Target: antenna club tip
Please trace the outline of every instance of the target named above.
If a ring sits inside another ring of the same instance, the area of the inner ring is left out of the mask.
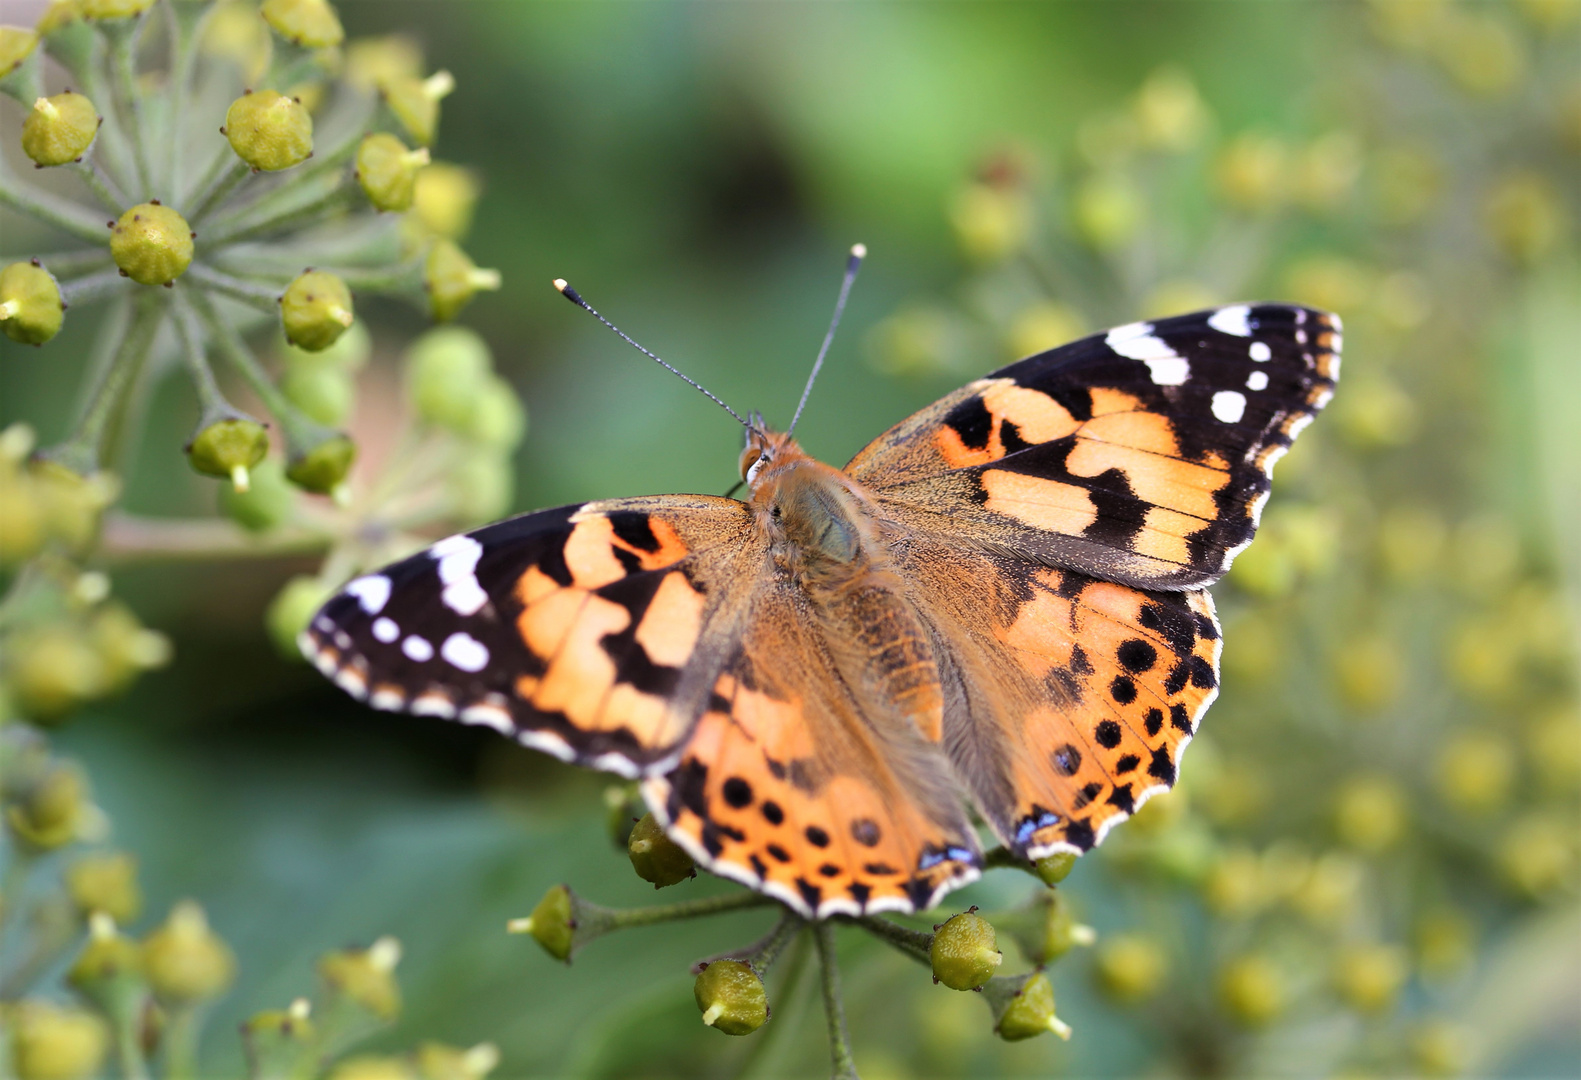
[[[862,259],[867,256],[868,250],[865,244],[859,242],[853,245],[851,249],[851,255],[858,259]]]
[[[555,289],[560,292],[563,293],[568,289],[568,282],[562,278],[555,278],[552,283]]]

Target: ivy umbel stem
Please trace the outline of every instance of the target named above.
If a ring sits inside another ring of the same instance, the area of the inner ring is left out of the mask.
[[[833,1080],[859,1080],[851,1049],[841,997],[839,972],[834,941],[833,925],[828,919],[814,924],[813,931],[820,959],[822,989],[830,1041]]]

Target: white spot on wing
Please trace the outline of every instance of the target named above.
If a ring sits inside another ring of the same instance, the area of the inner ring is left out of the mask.
[[[1190,368],[1188,361],[1175,352],[1161,339],[1152,334],[1152,323],[1138,322],[1115,328],[1106,335],[1106,344],[1118,354],[1144,362],[1148,366],[1152,380],[1156,385],[1169,386],[1181,385],[1189,378]]]
[[[354,580],[344,587],[344,592],[357,598],[362,609],[370,615],[378,614],[388,601],[391,591],[391,581],[387,576],[381,574],[367,576]]]
[[[1247,403],[1244,394],[1233,390],[1227,390],[1214,393],[1211,403],[1211,408],[1215,417],[1224,423],[1236,423],[1242,418]]]
[[[1219,309],[1208,320],[1209,326],[1226,334],[1243,337],[1250,337],[1252,330],[1249,321],[1249,307],[1245,305],[1237,305]]]
[[[456,632],[446,638],[440,649],[441,656],[452,665],[467,672],[479,672],[489,663],[489,651],[483,644],[464,632]]]
[[[456,717],[456,709],[451,700],[442,693],[429,691],[420,695],[411,703],[410,711],[413,715],[432,716],[444,719],[450,719]]]
[[[515,730],[511,715],[506,709],[490,704],[474,704],[462,710],[457,718],[464,723],[492,727],[503,734],[511,735]]]
[[[399,711],[405,703],[405,696],[397,690],[387,689],[378,689],[370,696],[368,703],[372,708],[382,711]]]
[[[426,639],[416,635],[406,637],[402,644],[402,651],[409,659],[419,662],[425,662],[433,658],[434,650],[432,644]]]
[[[488,603],[488,597],[477,581],[475,577],[469,576],[445,586],[442,595],[442,600],[447,607],[464,617],[474,615]]]
[[[1271,357],[1271,350],[1267,342],[1255,341],[1249,345],[1249,354],[1252,360],[1260,362],[1267,362]]]
[[[437,573],[444,586],[442,599],[446,606],[457,613],[466,616],[475,615],[487,602],[487,596],[476,579],[475,570],[483,550],[481,544],[470,536],[456,535],[441,541],[431,547],[428,554],[437,561]]]
[[[1265,371],[1258,370],[1252,372],[1247,379],[1246,385],[1248,389],[1255,391],[1260,391],[1266,389],[1269,383],[1269,377]]]
[[[394,621],[386,617],[379,617],[372,625],[372,634],[378,641],[388,644],[394,642],[400,635],[400,629]]]

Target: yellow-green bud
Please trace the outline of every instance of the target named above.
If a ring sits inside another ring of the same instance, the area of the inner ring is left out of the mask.
[[[271,89],[246,93],[235,100],[228,109],[223,131],[238,157],[254,169],[269,172],[291,168],[310,157],[313,146],[313,125],[310,113],[299,101]]]
[[[574,943],[573,899],[570,890],[564,884],[550,888],[528,917],[511,921],[508,925],[509,932],[530,934],[548,954],[558,960],[569,962]]]
[[[457,241],[465,236],[470,227],[474,208],[480,192],[479,182],[472,170],[446,162],[435,162],[419,172],[415,180],[413,206],[415,216],[423,228],[438,236]]]
[[[271,639],[280,654],[288,659],[299,660],[301,655],[297,640],[319,608],[328,600],[333,591],[312,575],[299,575],[290,579],[270,603],[265,616],[265,623]]]
[[[1471,1053],[1468,1044],[1471,1040],[1465,1030],[1443,1019],[1430,1019],[1418,1026],[1411,1036],[1410,1045],[1412,1061],[1418,1074],[1425,1077],[1454,1077],[1465,1072]]]
[[[30,847],[40,850],[53,850],[75,841],[96,810],[90,803],[87,782],[79,771],[69,766],[54,765],[29,785],[26,791],[6,808],[6,820],[13,833]]]
[[[455,89],[455,80],[448,71],[441,70],[425,79],[410,77],[396,77],[385,81],[381,88],[388,106],[396,118],[416,142],[422,146],[431,145],[436,135],[439,118],[439,101]]]
[[[603,797],[606,810],[606,826],[615,845],[623,850],[628,842],[636,820],[640,817],[641,803],[638,789],[635,784],[611,785],[604,789]]]
[[[6,1018],[10,1036],[11,1064],[18,1080],[82,1080],[97,1073],[110,1043],[105,1023],[94,1014],[76,1009],[68,1009],[37,1001],[25,1001],[11,1008]]]
[[[400,943],[393,937],[382,937],[366,950],[350,950],[328,953],[319,960],[318,970],[327,987],[382,1020],[393,1020],[399,1013],[401,1005],[399,989],[393,974],[401,955]]]
[[[1121,173],[1093,176],[1082,184],[1075,196],[1073,215],[1078,230],[1091,246],[1101,251],[1112,251],[1124,246],[1132,238],[1143,223],[1146,208],[1144,200],[1130,180]]]
[[[174,210],[153,201],[129,208],[112,227],[110,246],[111,255],[124,276],[144,285],[168,285],[183,273],[192,261],[194,250],[194,235],[185,219]]]
[[[58,166],[77,159],[87,151],[97,132],[100,119],[91,101],[84,95],[68,91],[52,97],[38,97],[23,126],[22,145],[27,156],[40,166]]]
[[[61,328],[66,307],[55,279],[46,269],[35,263],[17,262],[0,269],[0,327],[9,338],[23,344],[41,345],[51,339]]]
[[[80,0],[49,0],[48,6],[35,25],[37,34],[47,36],[81,18],[82,13]]]
[[[1057,1017],[1052,986],[1045,974],[1038,972],[1025,978],[1020,987],[1002,998],[1002,1004],[990,998],[991,1005],[995,1005],[996,1019],[995,1032],[1004,1041],[1020,1041],[1052,1031],[1062,1039],[1069,1040],[1072,1029]]]
[[[1335,825],[1340,838],[1349,845],[1364,852],[1375,853],[1384,851],[1397,843],[1406,830],[1408,811],[1405,796],[1396,783],[1387,778],[1380,776],[1354,778],[1341,788],[1336,799],[1335,812]]]
[[[950,209],[950,218],[959,244],[967,256],[980,262],[991,262],[1005,258],[1023,246],[1030,232],[1032,218],[1028,198],[1018,187],[998,184],[975,183],[958,193]]]
[[[282,393],[307,416],[320,423],[332,426],[340,425],[350,416],[355,400],[355,385],[349,372],[334,366],[322,365],[291,365],[278,382]]]
[[[80,0],[81,11],[83,16],[89,19],[117,19],[137,16],[152,6],[154,0]]]
[[[411,207],[414,199],[416,179],[423,167],[431,163],[428,148],[409,149],[396,137],[387,133],[376,133],[363,138],[356,155],[356,176],[364,192],[375,208],[381,211],[405,211]]]
[[[310,1017],[311,1007],[307,998],[297,998],[287,1009],[260,1011],[244,1022],[241,1029],[254,1075],[271,1076],[297,1075],[307,1071],[309,1056],[314,1053],[317,1042],[317,1031]]]
[[[358,1055],[339,1062],[328,1075],[328,1080],[417,1080],[417,1075],[408,1061],[400,1057],[381,1055]]]
[[[499,270],[478,268],[460,247],[448,240],[440,239],[434,243],[425,262],[424,283],[429,295],[431,314],[436,321],[445,322],[454,318],[478,292],[498,290],[501,286],[501,276]]]
[[[1469,813],[1478,814],[1494,811],[1506,801],[1516,776],[1516,757],[1507,740],[1493,734],[1471,732],[1454,737],[1440,754],[1436,767],[1438,788],[1446,801]]]
[[[993,925],[976,914],[977,909],[973,907],[966,912],[955,915],[935,929],[930,954],[934,981],[958,991],[974,990],[985,984],[994,974],[1003,961],[1003,956],[997,945],[997,935]]]
[[[1051,887],[1061,882],[1069,875],[1077,860],[1077,856],[1069,852],[1059,852],[1035,861],[1033,865],[1036,874],[1045,884]]]
[[[418,42],[405,34],[393,34],[381,37],[367,37],[355,39],[345,47],[345,79],[351,86],[364,91],[372,91],[386,80],[399,77],[413,77],[420,74],[423,64],[422,48]]]
[[[759,976],[748,964],[734,960],[719,960],[708,963],[697,977],[694,986],[694,996],[704,1024],[728,1035],[742,1036],[752,1034],[768,1020],[768,1009],[765,989]]]
[[[462,433],[474,441],[490,448],[507,451],[519,445],[526,431],[527,421],[525,410],[511,385],[505,379],[490,375],[481,386],[470,423]]]
[[[514,473],[510,460],[504,455],[482,450],[467,454],[451,471],[449,485],[457,516],[467,521],[486,522],[498,519],[508,511],[514,492]],[[628,815],[625,819],[625,832],[620,842],[624,847],[624,838],[629,836],[631,819]]]
[[[654,816],[650,813],[643,816],[632,830],[627,846],[628,856],[638,876],[654,884],[656,889],[666,887],[696,876],[695,864],[689,855],[669,838]]]
[[[1092,927],[1076,921],[1070,904],[1060,892],[1050,891],[1038,895],[1033,902],[1031,910],[1036,919],[1018,930],[1014,921],[1010,926],[1028,959],[1039,965],[1050,963],[1066,954],[1072,948],[1078,946],[1089,947],[1097,941],[1097,935]]]
[[[124,852],[111,852],[85,856],[74,861],[65,871],[65,880],[69,896],[77,910],[86,917],[98,911],[110,917],[116,924],[125,925],[135,920],[141,910],[142,898],[136,877],[136,863],[134,857]]]
[[[365,366],[372,351],[372,339],[363,323],[354,321],[337,339],[331,346],[313,353],[288,343],[283,350],[285,363],[292,368],[312,366],[334,367],[349,373],[359,370]]]
[[[1573,823],[1551,813],[1539,811],[1525,814],[1509,827],[1499,860],[1505,879],[1521,893],[1533,898],[1540,898],[1563,887],[1573,875],[1577,859]]]
[[[476,406],[491,375],[492,358],[488,346],[476,332],[464,327],[443,327],[426,332],[413,343],[406,355],[406,394],[421,419],[460,432],[467,431],[473,420]]]
[[[47,725],[60,721],[83,702],[99,695],[107,683],[104,659],[79,627],[68,624],[51,624],[22,630],[8,640],[7,682],[16,704],[23,714],[36,722]]]
[[[101,913],[90,917],[88,940],[68,971],[67,978],[71,985],[93,1000],[100,1002],[125,988],[126,984],[140,980],[143,964],[143,954],[136,942],[119,933],[113,920]]]
[[[8,25],[0,25],[0,76],[8,74],[23,63],[36,49],[39,39],[39,33],[26,28]]]
[[[118,496],[119,486],[113,476],[101,472],[90,476],[84,476],[56,461],[47,458],[30,462],[26,470],[33,489],[46,514],[48,534],[74,552],[81,552],[96,539],[100,513]]]
[[[1100,988],[1112,998],[1123,1003],[1136,1002],[1149,997],[1158,990],[1167,973],[1167,960],[1161,948],[1152,940],[1134,935],[1121,935],[1112,939],[1098,951],[1094,970]]]
[[[239,525],[252,532],[262,532],[280,525],[290,517],[295,501],[295,490],[286,479],[283,464],[276,458],[266,458],[250,471],[250,482],[246,491],[238,491],[230,485],[220,487],[219,500],[222,511]]]
[[[309,48],[325,48],[339,45],[344,39],[344,31],[334,7],[325,0],[265,0],[261,8],[262,17],[281,37],[297,45]]]
[[[329,348],[354,322],[352,295],[342,279],[328,272],[309,270],[292,281],[280,299],[282,324],[288,342],[306,351],[316,352]]]
[[[335,435],[319,443],[310,449],[295,456],[288,466],[286,474],[288,479],[304,490],[319,494],[332,494],[341,486],[349,472],[356,456],[356,448],[351,439],[343,435]]]
[[[229,478],[238,491],[246,491],[250,483],[250,470],[267,456],[269,441],[267,429],[263,424],[249,417],[234,415],[211,421],[196,434],[186,448],[192,468],[201,474]]]
[[[1265,958],[1254,955],[1232,960],[1220,973],[1218,988],[1219,999],[1226,1012],[1241,1024],[1254,1027],[1264,1025],[1274,1020],[1284,1009],[1286,997],[1285,983],[1278,970]]]
[[[202,908],[192,901],[183,901],[174,907],[164,923],[143,941],[144,973],[156,996],[165,1004],[186,1005],[210,999],[224,991],[234,980],[236,965],[232,950],[210,929]]]
[[[469,1048],[455,1047],[435,1042],[425,1042],[419,1046],[415,1056],[418,1072],[424,1080],[482,1080],[498,1065],[500,1056],[498,1048],[492,1043],[484,1042]]]
[[[89,638],[103,665],[103,681],[100,693],[106,695],[127,689],[140,673],[164,666],[171,658],[172,648],[169,639],[159,632],[145,628],[128,607],[116,601],[101,606],[94,612],[89,627]]]
[[[1341,997],[1353,1010],[1368,1014],[1377,1014],[1389,1011],[1409,975],[1408,956],[1403,948],[1390,945],[1366,945],[1348,948],[1339,956],[1334,973],[1335,986]]]

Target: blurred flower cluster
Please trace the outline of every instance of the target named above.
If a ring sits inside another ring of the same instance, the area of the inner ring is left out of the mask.
[[[510,458],[525,432],[526,412],[478,335],[458,325],[434,328],[406,347],[401,385],[368,364],[376,349],[358,311],[362,298],[402,299],[446,324],[479,292],[499,288],[499,274],[476,266],[461,247],[480,190],[469,170],[430,159],[442,100],[456,85],[447,71],[424,75],[422,52],[402,37],[347,42],[336,10],[324,0],[201,3],[142,0],[54,0],[34,29],[0,26],[0,88],[24,110],[19,149],[34,166],[31,182],[0,172],[8,253],[0,270],[1,364],[38,364],[32,349],[78,327],[97,336],[76,424],[42,448],[34,428],[20,422],[0,433],[0,792],[5,819],[0,919],[0,1072],[33,1080],[66,1080],[96,1074],[109,1054],[123,1076],[190,1076],[203,1007],[232,985],[236,964],[195,903],[182,903],[138,941],[124,935],[142,907],[131,856],[97,849],[112,832],[80,768],[53,755],[40,729],[117,692],[170,657],[170,643],[112,597],[111,570],[124,559],[323,554],[320,571],[290,580],[267,611],[268,628],[286,654],[317,603],[362,567],[412,551],[432,535],[502,515],[514,488]],[[342,1058],[346,1047],[394,1018],[400,1004],[392,973],[400,949],[387,941],[322,959],[320,997],[253,1018],[244,1032],[253,1076],[480,1077],[494,1067],[495,1051],[426,1045],[407,1058]],[[146,437],[182,445],[192,471],[217,479],[218,515],[188,519],[140,517],[118,509],[124,469]],[[176,370],[192,385],[198,421],[190,433],[144,432],[147,393]]]
[[[1574,240],[1581,105],[1574,50],[1581,5],[1557,1],[1498,6],[1375,0],[1353,62],[1307,119],[1307,139],[1260,129],[1227,130],[1186,72],[1166,67],[1149,76],[1121,109],[1086,119],[1059,156],[1016,145],[992,156],[948,208],[968,271],[955,298],[905,308],[874,329],[869,352],[879,368],[903,376],[977,376],[985,355],[1009,361],[1103,327],[1239,300],[1293,300],[1340,312],[1346,323],[1346,377],[1331,409],[1281,465],[1260,534],[1216,593],[1226,626],[1224,693],[1188,753],[1179,790],[1152,802],[1090,859],[1127,910],[1093,954],[1092,983],[1144,1045],[1157,1045],[1153,1072],[1268,1076],[1289,1066],[1344,1076],[1474,1074],[1521,1051],[1522,1040],[1565,1018],[1519,990],[1569,963],[1581,889],[1581,739],[1576,612],[1564,599],[1563,554],[1541,492],[1553,445],[1538,388],[1574,379]],[[1527,460],[1493,454],[1516,431],[1533,447]],[[1455,121],[1470,108],[1486,119],[1471,127]]]

